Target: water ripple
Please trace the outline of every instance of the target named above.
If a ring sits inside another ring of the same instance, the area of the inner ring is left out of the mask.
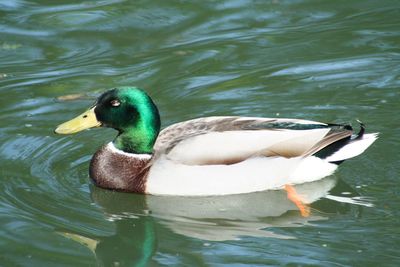
[[[343,70],[357,68],[373,65],[379,61],[382,61],[382,59],[377,59],[371,58],[367,59],[363,58],[361,59],[357,59],[338,61],[331,61],[324,63],[318,63],[306,65],[304,66],[292,67],[275,72],[270,75],[273,76],[288,75],[299,74],[306,74],[318,72],[330,71],[339,70]]]
[[[96,264],[92,253],[66,237],[87,237],[80,240],[97,240],[96,260],[106,266],[130,266],[147,244],[151,248],[148,257],[153,257],[150,265],[177,263],[181,265],[229,264],[278,265],[391,265],[398,250],[398,240],[395,230],[399,218],[397,188],[398,165],[396,155],[400,136],[396,128],[396,111],[399,105],[400,68],[398,6],[391,1],[312,2],[308,1],[252,1],[230,0],[222,2],[97,0],[93,1],[17,1],[0,1],[0,110],[0,177],[0,244],[2,252],[0,262],[6,265],[43,266],[55,259],[60,266],[87,266]],[[91,156],[98,147],[113,138],[115,131],[102,129],[66,137],[52,135],[54,126],[78,114],[93,103],[93,99],[100,91],[118,85],[135,85],[147,89],[159,107],[164,125],[200,116],[231,115],[304,118],[325,121],[347,122],[359,117],[367,124],[369,131],[382,131],[382,138],[362,156],[342,166],[338,173],[363,196],[358,196],[350,186],[340,185],[330,189],[328,196],[343,201],[339,203],[322,196],[312,204],[314,218],[308,220],[300,217],[295,206],[286,200],[284,192],[275,192],[261,198],[210,198],[202,200],[138,196],[134,194],[122,194],[93,187],[88,176],[88,166]],[[58,97],[71,94],[86,97],[73,101],[54,101]],[[370,207],[370,199],[364,195],[373,197],[374,207]],[[256,208],[271,214],[255,213]]]

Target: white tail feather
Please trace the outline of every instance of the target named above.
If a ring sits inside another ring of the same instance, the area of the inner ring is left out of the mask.
[[[352,158],[361,154],[378,138],[378,133],[373,133],[371,134],[364,134],[361,139],[352,140],[346,145],[330,156],[325,159],[327,161],[332,162],[341,161],[347,159]]]

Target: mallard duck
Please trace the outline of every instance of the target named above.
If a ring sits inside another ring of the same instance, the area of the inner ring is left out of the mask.
[[[100,96],[95,104],[90,109],[73,119],[58,126],[54,132],[61,134],[70,134],[94,127],[111,127],[119,132],[113,141],[101,147],[91,159],[89,173],[96,186],[121,191],[160,195],[176,195],[199,196],[236,194],[284,188],[288,185],[294,185],[318,180],[333,173],[341,162],[364,152],[377,138],[377,133],[366,134],[362,123],[360,133],[354,134],[350,125],[330,124],[308,120],[294,119],[226,116],[203,117],[173,124],[160,131],[160,114],[153,101],[144,91],[134,87],[119,87],[107,91]]]

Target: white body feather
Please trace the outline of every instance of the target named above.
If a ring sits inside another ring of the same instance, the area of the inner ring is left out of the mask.
[[[294,158],[272,157],[262,157],[250,158],[240,163],[229,165],[203,165],[199,166],[187,165],[173,161],[163,157],[155,162],[150,171],[146,187],[149,194],[166,195],[190,195],[194,196],[207,195],[220,195],[246,193],[281,188],[286,184],[296,184],[314,181],[333,173],[337,166],[328,162],[315,157],[309,157],[305,158],[299,157]]]

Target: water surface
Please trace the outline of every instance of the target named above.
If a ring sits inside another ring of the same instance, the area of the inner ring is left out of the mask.
[[[250,1],[242,0],[201,2],[183,1],[19,1],[0,1],[0,252],[0,266],[160,266],[165,265],[206,266],[241,265],[398,266],[400,262],[399,162],[400,52],[400,5],[398,1]],[[72,136],[57,136],[52,133],[55,126],[85,110],[101,91],[119,85],[136,85],[147,90],[159,107],[164,125],[200,116],[232,115],[300,118],[357,125],[356,119],[363,120],[369,132],[381,132],[380,139],[363,155],[343,164],[335,175],[315,183],[302,185],[297,189],[313,201],[311,216],[304,219],[282,191],[276,191],[225,197],[203,198],[184,198],[144,196],[112,192],[93,187],[88,177],[88,162],[96,149],[113,138],[115,131],[102,129],[88,131]],[[73,101],[58,97],[66,95],[81,96]]]

